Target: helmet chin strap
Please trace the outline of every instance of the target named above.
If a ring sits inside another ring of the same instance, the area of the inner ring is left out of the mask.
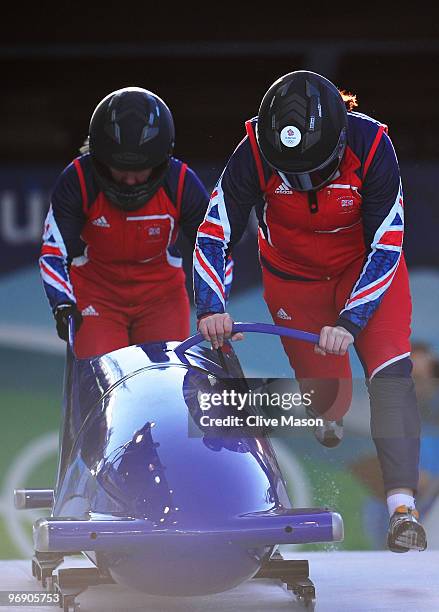
[[[156,191],[149,188],[148,183],[133,186],[121,185],[112,181],[108,181],[106,186],[105,184],[102,190],[108,199],[116,206],[124,210],[130,211],[138,209],[145,204]]]
[[[164,181],[169,164],[169,160],[156,168],[146,182],[139,185],[128,185],[114,181],[99,164],[93,163],[93,167],[95,176],[100,188],[111,203],[123,210],[130,211],[136,210],[142,207],[157,191],[161,186]]]
[[[338,178],[341,174],[338,168],[337,168],[333,174],[328,178],[326,182],[317,189],[321,189],[326,186],[332,181]],[[278,170],[276,170],[277,173],[285,184],[293,190],[295,189],[290,183],[288,179],[288,176],[282,172]],[[310,191],[316,190],[311,188]]]

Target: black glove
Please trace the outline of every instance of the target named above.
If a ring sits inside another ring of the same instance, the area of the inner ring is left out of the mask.
[[[68,339],[68,323],[69,315],[73,317],[75,325],[75,331],[78,331],[82,323],[82,316],[76,305],[72,303],[63,303],[65,304],[60,304],[54,309],[53,313],[55,318],[57,333],[60,339],[67,341]]]

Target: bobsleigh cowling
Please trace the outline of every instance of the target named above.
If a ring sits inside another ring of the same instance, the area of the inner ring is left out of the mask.
[[[16,491],[16,504],[19,508],[52,506],[51,517],[39,519],[34,525],[34,575],[44,579],[44,561],[51,572],[65,555],[82,551],[93,561],[101,578],[106,576],[117,583],[155,595],[200,595],[225,591],[260,573],[273,556],[278,545],[343,540],[343,522],[339,514],[326,508],[293,508],[269,437],[209,436],[200,425],[199,391],[221,391],[237,379],[248,390],[240,364],[230,344],[217,351],[195,344],[200,336],[184,343],[166,342],[126,347],[98,357],[79,360],[68,349],[64,403],[57,482],[54,491]]]

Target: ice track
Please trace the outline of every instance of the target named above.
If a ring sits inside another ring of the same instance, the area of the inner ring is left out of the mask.
[[[433,612],[439,610],[439,551],[426,551],[422,553],[393,554],[389,552],[347,552],[309,553],[294,557],[310,559],[310,576],[316,587],[316,612],[371,612],[400,610],[418,612],[427,610]],[[103,585],[90,588],[78,597],[81,612],[126,612],[141,610],[152,612],[265,612],[304,610],[280,586],[268,580],[251,580],[226,593],[193,598],[168,598],[149,596],[128,590],[115,585]],[[32,578],[30,561],[0,561],[0,591],[42,590],[39,583]],[[38,607],[6,607],[0,610],[52,612],[60,608],[56,606]],[[291,554],[283,553],[285,558],[293,558]],[[75,560],[75,566],[82,563]]]

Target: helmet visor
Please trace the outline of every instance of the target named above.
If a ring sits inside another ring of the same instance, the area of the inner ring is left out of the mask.
[[[343,129],[340,134],[339,140],[330,157],[322,164],[316,168],[306,172],[295,173],[278,170],[284,180],[290,185],[292,189],[299,191],[314,191],[319,189],[329,182],[337,170],[339,166],[345,150],[346,144],[346,129]]]

